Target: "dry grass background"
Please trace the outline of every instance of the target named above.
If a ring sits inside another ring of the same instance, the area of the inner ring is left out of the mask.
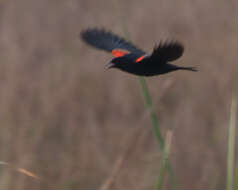
[[[76,0],[20,0],[0,1],[0,159],[29,170],[47,180],[51,186],[2,167],[0,169],[0,189],[12,189],[16,190],[31,189],[98,189],[110,173],[117,157],[125,150],[134,132],[141,127],[145,128],[133,150],[130,154],[112,189],[155,189],[160,166],[161,156],[153,131],[149,115],[145,110],[143,97],[137,77],[115,70],[105,71],[104,66],[110,59],[110,55],[91,49],[78,39],[79,32],[90,26],[103,26],[119,34],[124,35],[119,16],[121,14],[133,41],[146,50],[150,51],[155,43],[167,39],[177,39],[185,44],[185,55],[176,63],[186,66],[196,66],[201,70],[197,73],[180,71],[159,77],[154,77],[147,80],[164,135],[168,129],[173,129],[173,138],[171,148],[171,158],[180,189],[208,190],[221,190],[225,188],[227,141],[232,79],[237,69],[238,29],[238,1],[234,0],[167,1],[143,0],[119,1],[116,5],[114,1]]]

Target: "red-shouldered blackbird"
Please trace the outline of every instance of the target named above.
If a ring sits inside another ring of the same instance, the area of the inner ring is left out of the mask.
[[[91,28],[92,29],[87,29],[81,32],[81,38],[90,45],[96,48],[104,50],[112,53],[116,58],[112,59],[107,68],[117,68],[123,71],[137,75],[144,76],[151,76],[163,74],[174,71],[178,70],[182,70],[197,71],[197,69],[193,67],[180,67],[169,63],[175,60],[182,56],[184,50],[183,45],[178,42],[174,41],[169,42],[161,43],[157,46],[155,46],[153,51],[151,54],[147,54],[143,51],[139,49],[134,45],[130,42],[114,34],[103,29]]]

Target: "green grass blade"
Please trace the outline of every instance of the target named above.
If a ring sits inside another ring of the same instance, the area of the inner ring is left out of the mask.
[[[235,182],[235,190],[238,190],[238,165],[236,168]]]
[[[163,136],[162,136],[160,127],[156,114],[153,109],[153,105],[151,97],[149,93],[149,92],[146,81],[145,81],[144,77],[139,77],[140,82],[145,100],[146,102],[146,106],[147,108],[150,112],[151,121],[152,121],[154,129],[154,132],[157,138],[157,140],[163,153],[163,157],[164,155],[165,149],[165,145]],[[177,187],[175,179],[175,175],[170,162],[169,159],[167,159],[165,165],[164,163],[164,168],[162,167],[158,181],[158,184],[161,184],[161,180],[163,180],[163,178],[162,176],[166,173],[164,172],[168,171],[170,179],[170,184],[172,185],[172,189],[174,190],[178,188]],[[160,187],[160,185],[158,185],[158,190]]]
[[[227,190],[231,190],[233,189],[233,185],[234,167],[234,162],[235,144],[235,123],[236,119],[237,105],[237,100],[235,94],[233,94],[232,97],[231,109],[230,118],[229,134],[228,139],[228,146],[227,163]]]
[[[162,136],[160,128],[157,117],[154,111],[152,106],[153,106],[151,97],[150,96],[146,81],[145,81],[144,77],[139,77],[140,82],[144,96],[146,103],[147,108],[150,112],[151,121],[152,121],[154,128],[154,132],[156,136],[162,150],[164,149],[164,140]]]
[[[167,133],[166,138],[166,142],[162,158],[162,162],[160,171],[160,175],[159,176],[157,189],[160,190],[164,189],[163,188],[164,181],[166,170],[168,167],[169,161],[168,163],[169,157],[170,148],[171,144],[172,136],[172,131],[169,130]]]

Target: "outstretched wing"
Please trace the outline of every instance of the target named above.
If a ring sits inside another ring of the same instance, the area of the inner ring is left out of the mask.
[[[164,61],[173,61],[177,59],[183,55],[184,49],[183,45],[178,42],[174,41],[176,42],[169,42],[161,43],[157,46],[155,46],[153,51],[151,55],[151,57],[153,60]]]
[[[108,52],[112,52],[115,57],[125,56],[123,55],[130,53],[136,54],[139,56],[146,54],[141,50],[136,47],[136,46],[122,38],[110,32],[106,31],[103,29],[94,28],[90,28],[81,32],[80,35],[83,40],[90,45],[96,48],[104,50]]]

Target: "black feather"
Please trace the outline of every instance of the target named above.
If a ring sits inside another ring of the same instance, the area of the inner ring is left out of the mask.
[[[153,51],[151,55],[151,58],[155,59],[153,60],[168,61],[173,61],[177,59],[183,55],[184,49],[183,45],[178,42],[174,41],[175,42],[171,41],[172,42],[166,42],[158,44],[160,45],[155,46]]]
[[[90,28],[81,32],[80,35],[83,40],[90,45],[96,48],[104,50],[110,52],[115,49],[121,49],[129,51],[129,52],[141,55],[146,54],[141,50],[139,49],[134,45],[130,42],[108,31],[106,31],[103,29],[94,28]]]

